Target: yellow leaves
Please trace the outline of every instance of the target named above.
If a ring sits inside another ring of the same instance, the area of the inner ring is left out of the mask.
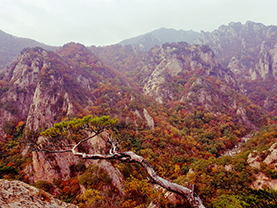
[[[99,202],[103,201],[105,197],[102,195],[99,194],[101,193],[97,190],[93,189],[87,189],[83,195],[81,199],[85,201],[87,201],[87,202],[89,205],[94,204],[98,202]]]
[[[137,202],[135,200],[129,199],[122,202],[122,207],[125,208],[131,208],[136,207]]]
[[[23,127],[23,126],[27,123],[23,121],[19,121],[16,127],[17,128]]]
[[[61,134],[63,134],[63,136],[67,136],[69,132],[67,131],[65,131]]]
[[[181,171],[180,166],[176,164],[174,168],[174,172],[176,173],[180,173]]]
[[[193,145],[196,146],[197,145],[197,141],[191,136],[187,136],[188,142]]]
[[[164,167],[158,166],[156,173],[160,176],[162,177],[166,177],[164,176],[168,173],[167,172]]]
[[[160,207],[167,207],[167,201],[164,196],[163,189],[156,189],[145,180],[141,180],[137,179],[132,176],[128,178],[124,186],[124,191],[126,195],[124,200],[121,202],[122,207],[127,208],[141,208],[146,207],[152,202],[153,202],[162,206]]]

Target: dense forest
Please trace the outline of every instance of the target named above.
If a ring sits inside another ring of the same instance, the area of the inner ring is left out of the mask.
[[[224,45],[224,53],[233,54],[223,58],[217,55],[215,45],[192,45],[182,42],[157,45],[146,51],[134,45],[118,45],[103,47],[88,47],[75,43],[68,43],[54,52],[39,47],[23,49],[17,59],[1,73],[0,90],[1,137],[0,141],[0,178],[23,181],[50,193],[62,200],[83,207],[190,207],[186,198],[168,191],[149,180],[148,175],[144,168],[137,163],[121,161],[115,158],[107,161],[76,157],[70,152],[56,153],[71,147],[89,135],[86,131],[102,125],[111,137],[115,139],[121,152],[133,152],[148,161],[158,176],[193,190],[202,200],[206,207],[216,208],[225,207],[276,207],[277,185],[276,151],[277,131],[276,91],[275,56],[274,46],[269,46],[267,56],[272,57],[259,68],[264,59],[258,51],[261,43],[253,41],[257,44],[250,54],[260,60],[259,64],[246,57],[237,55],[242,50]],[[105,139],[105,135],[97,132],[97,136],[78,147],[78,151],[88,154],[108,154],[110,144]],[[99,119],[108,118],[115,122],[99,124]],[[94,118],[92,126],[82,124],[89,118]],[[275,33],[268,37],[262,37],[276,42]],[[240,64],[232,65],[233,55],[238,59]],[[209,34],[211,43],[218,33]],[[266,63],[271,66],[270,71],[264,72]],[[229,27],[237,30],[238,26],[230,23]],[[243,24],[241,34],[247,33]],[[53,140],[50,145],[49,134]],[[260,30],[267,30],[261,26]],[[248,27],[255,23],[250,22]]]

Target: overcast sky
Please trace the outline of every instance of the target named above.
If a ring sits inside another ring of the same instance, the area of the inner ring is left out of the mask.
[[[54,45],[59,46],[72,41],[81,43],[87,46],[94,45],[108,45],[117,43],[122,40],[140,35],[162,27],[187,30],[202,31],[213,31],[223,24],[227,24],[232,21],[244,23],[249,20],[262,23],[266,25],[277,25],[277,0],[0,0],[0,30],[15,36],[31,38],[49,45]]]

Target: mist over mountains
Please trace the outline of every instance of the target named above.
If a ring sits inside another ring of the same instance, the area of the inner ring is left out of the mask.
[[[44,48],[47,50],[55,50],[59,47],[49,46],[48,46],[42,43],[40,43],[34,40],[26,38],[21,38],[13,36],[4,32],[5,31],[0,30],[0,44],[1,42],[0,49],[0,70],[4,69],[6,66],[8,64],[15,60],[16,56],[25,48],[32,47],[36,47],[36,46]]]
[[[132,38],[124,40],[118,43],[118,44],[123,46],[128,45],[133,45],[133,46],[137,45],[141,48],[146,51],[155,46],[156,45],[161,45],[167,42],[169,43],[176,42],[186,42],[192,45],[199,35],[200,34],[191,30],[189,31],[170,29],[165,28],[161,28],[151,32]]]
[[[212,32],[197,32],[161,28],[150,33],[126,40],[114,45],[102,47],[92,46],[88,47],[74,43],[69,43],[58,49],[27,39],[16,38],[2,32],[2,38],[6,40],[1,51],[10,57],[6,61],[13,58],[8,54],[13,53],[25,46],[37,46],[22,50],[15,61],[10,64],[2,73],[1,78],[2,83],[1,100],[1,114],[3,118],[0,122],[2,128],[1,135],[5,135],[5,126],[10,122],[24,121],[29,129],[36,131],[49,127],[66,116],[75,115],[104,107],[102,111],[117,117],[130,117],[123,114],[121,96],[126,94],[125,106],[134,108],[130,112],[144,111],[145,107],[149,101],[140,102],[141,106],[137,103],[141,99],[150,99],[153,104],[164,106],[178,102],[188,110],[192,112],[197,108],[202,108],[214,114],[222,113],[232,117],[234,123],[241,125],[249,131],[260,127],[265,124],[267,114],[275,117],[277,84],[276,79],[277,73],[277,53],[276,49],[277,35],[277,26],[265,26],[265,25],[248,21],[244,24],[238,23],[232,23],[222,26]],[[115,87],[113,93],[103,93],[112,86]],[[150,119],[146,121],[153,129],[155,125]],[[9,49],[7,54],[4,48],[13,48],[13,50]],[[18,44],[16,49],[12,44]],[[118,105],[118,110],[112,107]]]
[[[77,43],[68,43],[61,47],[48,46],[29,39],[17,38],[0,31],[0,117],[0,151],[1,155],[0,170],[7,170],[12,163],[19,169],[9,176],[5,171],[0,172],[1,177],[17,177],[20,170],[25,177],[20,179],[30,183],[47,183],[48,191],[76,204],[83,193],[80,187],[85,190],[98,189],[103,196],[107,196],[107,204],[114,200],[127,202],[128,198],[122,188],[131,174],[138,178],[145,178],[137,166],[118,164],[114,162],[84,161],[69,154],[64,155],[41,152],[31,152],[24,143],[26,139],[32,138],[34,143],[41,141],[39,133],[56,123],[86,116],[108,116],[119,119],[119,123],[115,127],[116,136],[122,139],[121,147],[125,150],[132,150],[148,159],[153,167],[163,176],[186,186],[196,184],[196,191],[209,207],[231,195],[250,204],[249,200],[244,193],[257,197],[249,188],[256,189],[267,187],[275,189],[277,164],[273,156],[276,150],[277,94],[277,27],[249,21],[244,24],[231,22],[211,32],[198,32],[162,28],[149,33],[122,41],[115,45],[99,47],[95,46],[87,46]],[[89,144],[84,148],[94,147],[93,151],[101,151],[105,148],[100,137],[96,143]],[[165,199],[171,204],[186,204],[182,201]],[[101,175],[102,179],[87,179],[88,175]],[[74,184],[75,189],[68,189],[69,184]],[[255,198],[255,204],[261,203],[259,198]],[[137,205],[148,201],[137,200]],[[32,159],[24,161],[25,155]],[[223,156],[230,153],[237,156]],[[93,183],[86,180],[97,180]]]

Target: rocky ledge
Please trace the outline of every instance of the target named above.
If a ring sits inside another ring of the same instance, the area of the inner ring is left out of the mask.
[[[34,208],[60,208],[64,207],[71,208],[77,208],[77,206],[63,202],[57,199],[56,199],[50,194],[44,191],[38,189],[23,182],[19,181],[10,181],[1,179],[0,182],[0,207],[3,208],[12,208],[16,207],[21,208],[31,207]]]

